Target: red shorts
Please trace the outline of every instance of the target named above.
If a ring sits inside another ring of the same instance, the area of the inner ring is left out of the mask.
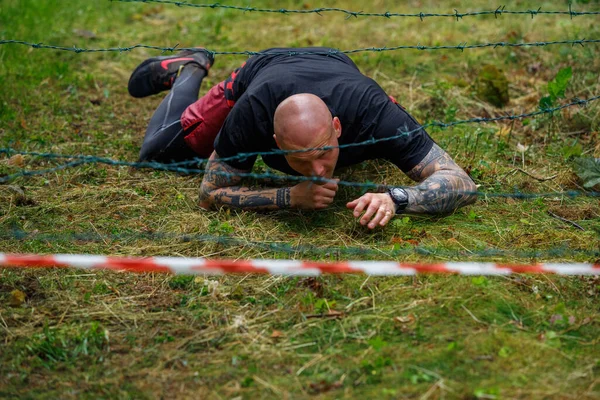
[[[184,130],[187,134],[184,139],[187,145],[199,155],[203,158],[208,158],[212,153],[214,149],[214,141],[231,109],[226,100],[224,94],[224,88],[225,82],[221,82],[209,90],[207,94],[191,105],[184,111],[181,117],[181,123]]]

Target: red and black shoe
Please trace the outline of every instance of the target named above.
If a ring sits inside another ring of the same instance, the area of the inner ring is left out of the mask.
[[[198,49],[181,51],[178,55],[172,56],[165,56],[150,58],[141,63],[134,71],[129,79],[128,90],[131,96],[138,98],[149,96],[171,88],[181,69],[188,64],[195,64],[199,66],[208,73],[211,66],[214,62],[214,55],[204,49]]]

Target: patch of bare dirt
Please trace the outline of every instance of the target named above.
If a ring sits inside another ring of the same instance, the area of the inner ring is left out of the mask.
[[[600,206],[598,205],[586,204],[588,205],[576,205],[568,206],[564,205],[556,206],[549,207],[549,211],[563,218],[570,220],[589,220],[593,219],[600,218]]]

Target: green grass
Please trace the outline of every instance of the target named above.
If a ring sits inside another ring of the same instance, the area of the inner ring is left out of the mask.
[[[367,278],[363,276],[330,276],[313,279],[254,276],[177,277],[68,270],[4,270],[0,270],[0,397],[51,398],[309,398],[597,398],[600,393],[599,312],[600,281],[596,278],[555,276]],[[201,176],[102,165],[87,165],[0,184],[0,252],[85,253],[145,256],[160,255],[221,258],[369,259],[415,261],[477,260],[511,262],[554,261],[598,262],[589,252],[598,251],[600,207],[597,199],[556,197],[523,201],[490,197],[446,217],[403,217],[372,233],[358,224],[343,205],[361,191],[343,186],[331,208],[322,212],[288,211],[264,214],[232,210],[201,211],[196,204]],[[596,17],[509,16],[453,19],[346,19],[341,15],[281,15],[101,1],[4,0],[0,8],[0,39],[92,48],[146,44],[184,47],[202,45],[214,50],[256,50],[278,46],[331,46],[344,49],[401,45],[435,45],[505,41],[512,43],[600,37]],[[29,151],[92,155],[135,162],[148,119],[160,100],[160,96],[139,100],[128,97],[125,84],[134,66],[157,51],[142,49],[121,53],[73,53],[2,44],[0,54],[0,146]],[[351,56],[363,72],[373,78],[423,123],[534,112],[559,69],[570,66],[574,72],[564,100],[600,94],[598,45],[529,48],[361,53]],[[584,190],[572,167],[577,155],[599,157],[600,106],[593,104],[521,121],[428,129],[431,135],[467,170],[482,190],[490,193]],[[369,11],[468,11],[462,2],[377,2],[341,1],[329,4],[259,1],[251,5],[275,8],[330,7]],[[485,63],[505,71],[509,81],[510,105],[500,110],[476,97],[474,79]],[[343,180],[384,184],[409,184],[409,180],[386,161],[374,161],[339,172]],[[0,175],[54,167],[58,162],[26,155],[21,166],[0,155]],[[201,92],[225,78],[245,57],[219,55]],[[507,9],[568,9],[566,3],[520,1],[505,5]],[[574,10],[598,10],[598,2],[574,2]],[[482,0],[469,3],[470,10],[497,8]],[[11,306],[14,289],[26,294],[22,305]],[[544,257],[518,257],[510,252],[549,252]],[[588,251],[569,256],[551,252],[556,248]],[[193,235],[215,235],[220,243],[194,240]],[[509,253],[488,258],[480,253],[493,248]],[[584,232],[551,216],[549,212],[577,223]],[[428,255],[414,251],[416,245],[437,250]],[[530,146],[522,159],[517,143]],[[30,233],[26,239],[10,234],[16,230]]]

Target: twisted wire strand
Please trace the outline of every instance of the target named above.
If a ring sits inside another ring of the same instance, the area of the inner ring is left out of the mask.
[[[386,18],[405,17],[418,18],[422,21],[426,18],[437,17],[452,18],[458,21],[464,17],[479,16],[487,16],[492,15],[496,18],[503,15],[524,15],[534,17],[540,15],[553,15],[568,16],[571,18],[578,16],[589,16],[600,15],[600,11],[574,11],[570,2],[567,10],[554,10],[546,11],[539,7],[537,9],[517,10],[506,10],[505,6],[499,6],[493,10],[488,10],[460,12],[455,8],[453,13],[441,13],[423,12],[403,13],[386,11],[384,12],[375,12],[355,11],[334,7],[324,7],[309,9],[262,8],[258,7],[229,5],[217,3],[210,3],[198,4],[175,0],[110,0],[111,2],[134,3],[154,3],[172,5],[180,7],[189,7],[203,9],[222,9],[240,11],[247,13],[270,13],[286,15],[293,14],[316,14],[321,16],[325,13],[340,13],[346,16],[346,19],[362,17],[381,17]]]
[[[41,175],[79,166],[85,164],[103,164],[115,166],[124,166],[142,169],[146,168],[188,174],[201,174],[205,171],[198,167],[208,162],[208,159],[197,158],[192,160],[169,164],[154,162],[129,162],[100,157],[84,155],[65,155],[53,153],[28,152],[9,148],[0,148],[0,154],[21,154],[50,159],[69,159],[69,162],[50,168],[32,171],[23,170],[15,173],[0,177],[0,183],[8,182],[16,178]],[[446,128],[469,123],[479,123],[518,119],[551,113],[573,106],[581,106],[600,99],[600,94],[586,99],[575,99],[571,102],[556,107],[543,109],[533,112],[489,118],[474,118],[446,123],[437,121],[429,123],[410,131],[402,132],[398,135],[349,144],[296,150],[274,150],[266,152],[241,153],[236,156],[219,159],[219,161],[243,160],[257,155],[283,155],[292,153],[372,145],[376,143],[393,140],[431,126]],[[523,193],[519,192],[507,193],[473,192],[459,192],[465,194],[475,194],[488,197],[500,197],[520,199],[529,199],[541,197],[563,196],[570,197],[599,197],[599,192],[564,191],[562,192],[534,193]],[[327,182],[327,179],[318,177],[292,176],[283,176],[269,172],[263,173],[229,173],[215,170],[214,174],[229,177],[241,177],[257,179],[271,179],[301,182],[306,181],[311,181],[319,183]],[[347,181],[338,181],[339,185],[368,189],[382,189],[389,186],[372,183],[363,183]],[[194,165],[196,168],[187,168],[186,165]]]
[[[456,49],[462,51],[466,49],[470,49],[514,47],[540,47],[565,44],[574,46],[580,45],[600,43],[600,39],[587,39],[582,39],[539,42],[524,42],[520,43],[500,42],[494,42],[474,44],[470,45],[465,42],[454,45],[426,46],[419,43],[416,45],[403,45],[387,47],[371,47],[343,50],[332,49],[325,51],[306,51],[302,50],[278,51],[273,50],[269,51],[252,51],[248,50],[240,51],[224,51],[205,49],[214,56],[219,55],[244,55],[248,56],[261,55],[276,55],[281,54],[291,56],[316,54],[321,55],[332,56],[338,54],[352,54],[366,52],[384,52],[410,49],[417,50],[443,50]],[[187,47],[179,47],[179,44],[169,47],[140,44],[124,47],[96,48],[80,48],[75,45],[71,47],[63,46],[49,45],[42,43],[34,43],[21,40],[7,39],[0,41],[0,45],[15,44],[29,46],[35,49],[50,49],[80,53],[117,52],[128,52],[140,48],[159,50],[163,53],[185,50],[196,50],[198,49]]]

